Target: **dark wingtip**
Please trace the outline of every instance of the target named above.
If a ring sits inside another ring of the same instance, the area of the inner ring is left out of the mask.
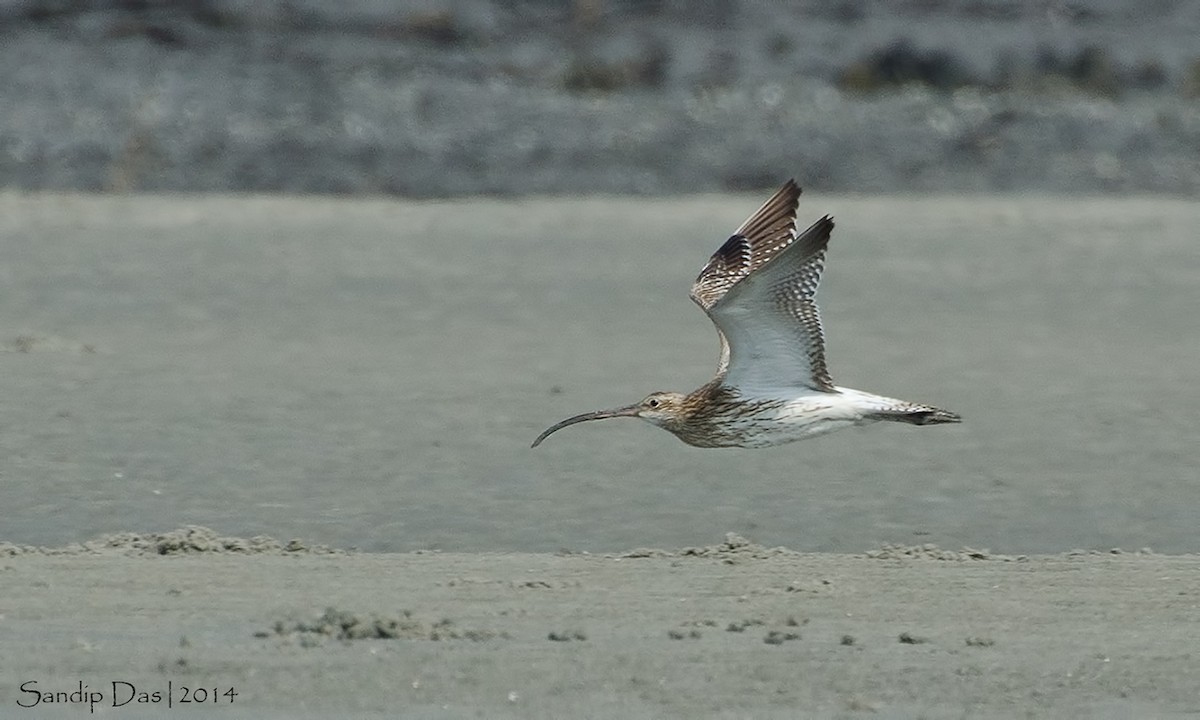
[[[826,215],[815,222],[802,232],[798,234],[798,241],[797,245],[800,249],[793,252],[800,252],[805,257],[810,257],[815,253],[827,247],[835,225],[832,216]]]
[[[829,215],[825,215],[821,220],[825,228],[825,232],[830,235],[836,226],[833,216]]]
[[[779,192],[791,196],[791,201],[794,206],[798,205],[799,198],[802,194],[803,190],[797,183],[794,178],[789,178],[783,185]]]
[[[835,226],[833,216],[827,214],[825,215],[813,224],[812,228],[816,228],[823,232],[831,233]]]

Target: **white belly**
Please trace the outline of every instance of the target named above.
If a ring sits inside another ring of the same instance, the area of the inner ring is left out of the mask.
[[[740,436],[738,446],[754,448],[768,447],[810,438],[873,421],[864,417],[860,407],[844,395],[823,394],[797,398],[777,407],[766,408],[753,415],[739,419],[737,431]]]

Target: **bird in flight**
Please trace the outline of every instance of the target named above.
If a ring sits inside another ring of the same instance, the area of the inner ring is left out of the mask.
[[[826,365],[823,331],[815,298],[834,221],[827,215],[799,233],[794,222],[801,189],[790,179],[714,253],[695,281],[689,294],[715,324],[720,342],[720,358],[715,379],[689,393],[653,392],[634,405],[580,414],[554,424],[537,437],[531,447],[536,447],[552,433],[575,423],[618,417],[638,417],[671,432],[684,442],[697,447],[767,447],[805,439],[848,427],[882,421],[927,425],[962,422],[958,414],[929,405],[901,400],[834,385]]]

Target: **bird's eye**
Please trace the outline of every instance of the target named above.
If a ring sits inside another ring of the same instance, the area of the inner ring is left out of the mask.
[[[660,406],[660,402],[657,398],[652,398],[647,401],[647,405],[651,408],[656,408]]]

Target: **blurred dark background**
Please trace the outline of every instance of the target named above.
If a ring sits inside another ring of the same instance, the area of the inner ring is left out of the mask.
[[[1139,192],[1190,195],[1200,191],[1200,3],[1193,0],[847,0],[784,2],[761,0],[413,0],[0,0],[0,188],[104,191],[227,191],[386,194],[421,197],[473,194],[674,193],[765,188],[793,174],[809,189],[859,192],[966,191]]]

